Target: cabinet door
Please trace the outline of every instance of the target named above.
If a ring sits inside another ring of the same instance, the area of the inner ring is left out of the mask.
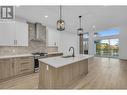
[[[14,66],[12,60],[13,59],[0,59],[0,79],[3,79],[8,78],[13,76],[14,70]]]
[[[16,25],[16,32],[15,30],[16,38],[16,46],[28,46],[28,24],[24,22],[18,22],[17,20]]]
[[[53,31],[49,28],[46,30],[48,31],[47,34],[47,40],[48,46],[53,46],[54,40],[54,31]]]
[[[14,29],[15,23],[13,22],[9,22],[11,23],[7,22],[9,23],[5,22],[7,23],[0,23],[0,46],[14,46],[15,30],[15,27]]]
[[[47,29],[48,33],[47,36],[48,46],[58,46],[60,40],[60,36],[58,32],[59,31],[57,31],[54,29],[47,28],[49,29]]]
[[[60,41],[60,35],[59,31],[55,31],[54,34],[55,34],[54,37],[54,45],[57,46],[59,45]]]

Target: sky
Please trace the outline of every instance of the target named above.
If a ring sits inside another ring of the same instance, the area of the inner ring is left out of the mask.
[[[98,32],[99,36],[104,37],[102,36],[107,36],[118,35],[120,31],[120,29],[116,28],[118,29],[114,28],[113,29],[103,30],[105,31]],[[119,39],[110,39],[110,45],[115,45],[119,43]],[[109,43],[109,40],[103,40],[100,42],[105,43]]]
[[[120,33],[120,29],[116,28],[113,28],[109,29],[97,32],[98,33],[100,37],[108,36],[117,35]],[[114,45],[119,44],[119,39],[110,39],[110,45]],[[109,43],[109,40],[101,40],[101,43]],[[88,38],[88,34],[86,34],[82,37],[87,38]]]
[[[105,36],[110,36],[119,34],[120,30],[121,29],[115,28],[111,28],[113,29],[109,29],[102,31],[96,33],[100,34],[98,35],[102,37]]]
[[[98,33],[100,37],[107,36],[118,35],[120,31],[120,29],[116,28],[111,28],[113,29],[109,29],[97,32],[95,33]],[[84,34],[83,36],[84,38],[88,38],[88,34]]]

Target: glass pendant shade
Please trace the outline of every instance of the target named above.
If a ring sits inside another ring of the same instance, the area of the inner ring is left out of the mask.
[[[79,35],[83,35],[83,28],[81,28],[81,18],[83,16],[79,16],[79,20],[80,24],[79,26],[80,28],[77,29],[77,34]]]
[[[83,28],[79,28],[78,30],[77,28],[78,35],[82,35],[83,33]]]
[[[60,5],[60,18],[57,22],[57,30],[61,31],[65,30],[65,22],[66,21],[62,20],[62,10]]]
[[[65,30],[65,24],[64,20],[61,19],[57,21],[57,30],[61,31]]]

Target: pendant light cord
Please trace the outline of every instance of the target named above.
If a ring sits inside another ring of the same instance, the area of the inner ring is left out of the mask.
[[[62,9],[60,4],[60,19],[62,19],[61,17],[62,15],[62,11],[61,13]]]
[[[79,16],[80,27],[79,25],[80,29],[81,27],[81,17],[83,16]]]

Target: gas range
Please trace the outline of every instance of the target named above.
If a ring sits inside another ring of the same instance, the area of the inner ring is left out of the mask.
[[[31,54],[33,54],[35,59],[39,59],[47,57],[47,53],[43,53],[38,52],[34,53]]]
[[[32,53],[34,56],[34,72],[38,72],[39,70],[39,60],[37,59],[46,58],[48,54],[47,53],[43,53],[37,52],[36,53]]]

